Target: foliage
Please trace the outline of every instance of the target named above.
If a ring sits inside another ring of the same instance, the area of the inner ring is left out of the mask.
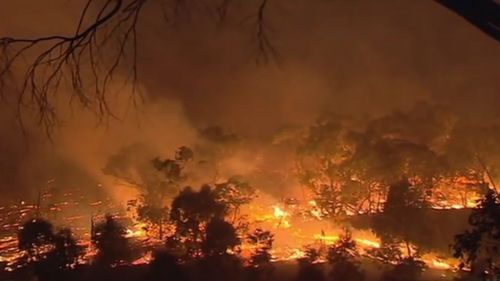
[[[257,267],[266,264],[270,262],[272,257],[270,251],[272,248],[274,240],[274,235],[270,231],[266,231],[260,228],[257,228],[252,232],[247,235],[247,241],[256,248],[252,254],[250,260],[251,265]]]
[[[355,241],[352,238],[351,232],[346,228],[336,243],[329,248],[327,258],[331,266],[331,270],[329,274],[331,280],[348,281],[362,281],[364,278],[364,273],[360,270],[359,264],[356,260],[358,254]]]
[[[160,281],[164,280],[179,281],[188,281],[187,275],[182,265],[180,265],[178,259],[173,255],[167,251],[155,251],[153,255],[153,259],[149,265],[149,281]]]
[[[84,250],[82,246],[78,245],[72,234],[70,229],[65,228],[58,231],[54,236],[54,248],[48,255],[47,259],[51,261],[58,269],[68,269],[73,267],[77,264],[79,259],[83,256]]]
[[[385,240],[387,241],[382,241],[381,246],[376,248],[370,249],[368,252],[369,255],[376,259],[377,259],[386,264],[394,264],[399,263],[405,258],[401,250],[400,244],[389,240]]]
[[[226,206],[217,200],[217,194],[207,185],[203,185],[199,191],[195,191],[190,187],[185,187],[172,202],[170,214],[170,220],[175,224],[175,232],[174,236],[169,238],[170,242],[176,242],[177,246],[182,246],[188,255],[195,255],[199,251],[203,236],[203,228],[213,219],[223,219],[227,210]]]
[[[56,232],[50,222],[41,218],[37,218],[26,222],[18,233],[19,247],[20,250],[26,250],[29,256],[31,262],[34,266],[35,274],[39,280],[45,281],[62,280],[66,280],[68,272],[78,264],[78,260],[84,253],[83,248],[77,244],[73,237],[70,229],[61,229]]]
[[[395,243],[401,242],[406,244],[407,248],[407,254],[410,258],[413,254],[409,245],[413,236],[410,234],[422,232],[421,227],[428,225],[420,222],[425,220],[418,208],[425,206],[425,202],[421,201],[420,193],[414,189],[408,180],[404,179],[390,186],[386,202],[384,204],[384,212],[373,219],[373,223],[372,227],[375,233],[384,241]]]
[[[217,196],[217,200],[223,204],[228,207],[229,211],[233,211],[233,221],[235,221],[239,213],[240,207],[245,204],[248,204],[251,200],[255,198],[255,190],[249,183],[245,181],[240,177],[230,177],[226,182],[220,183],[215,185],[214,191]]]
[[[163,229],[168,217],[168,208],[165,206],[167,197],[174,195],[179,189],[180,184],[188,177],[184,170],[188,163],[194,156],[193,150],[185,146],[179,147],[175,152],[174,159],[161,159],[157,157],[152,160],[154,153],[146,146],[142,144],[135,144],[123,148],[116,154],[110,157],[103,171],[105,174],[113,176],[120,181],[136,188],[140,191],[140,199],[138,205],[136,200],[133,204],[136,208],[138,220],[145,222],[158,229],[158,235],[161,240],[163,237]]]
[[[41,218],[37,218],[28,221],[24,223],[21,229],[18,234],[18,249],[27,251],[30,258],[37,259],[42,258],[43,252],[43,248],[50,247],[54,240],[54,232],[52,224],[48,221]]]
[[[158,237],[160,240],[163,239],[163,232],[164,224],[168,222],[168,215],[169,211],[167,207],[163,207],[143,204],[142,204],[137,207],[137,219],[140,221],[149,223],[158,227]]]
[[[44,259],[40,260],[35,263],[35,273],[40,281],[64,281],[68,280],[72,269],[78,264],[78,260],[83,256],[84,252],[83,248],[77,244],[73,237],[70,229],[61,229],[54,235],[53,244],[53,249],[49,251]]]
[[[298,264],[299,268],[295,281],[323,281],[327,279],[325,279],[324,270],[322,264],[316,262],[320,257],[320,251],[314,248],[315,247],[306,246],[304,250],[305,256],[298,259]]]
[[[129,262],[132,258],[132,254],[131,247],[127,238],[125,236],[127,230],[110,215],[106,215],[105,220],[95,225],[93,234],[92,232],[92,242],[97,250],[97,255],[94,261],[97,265],[106,267],[124,262]]]
[[[241,242],[238,236],[237,236],[235,228],[229,223],[219,218],[212,218],[206,226],[205,231],[205,236],[201,246],[203,252],[205,256],[224,255],[229,251],[233,252],[234,250]]]
[[[488,271],[492,274],[500,271],[499,259],[500,253],[500,195],[491,189],[480,202],[478,208],[473,210],[469,218],[470,229],[461,234],[456,235],[455,242],[453,246],[454,256],[462,260],[461,267],[468,265],[474,269],[479,268],[483,268],[480,272]]]
[[[351,132],[344,127],[341,121],[336,118],[329,118],[319,121],[310,128],[307,136],[297,150],[297,170],[300,182],[311,189],[313,193],[319,209],[324,217],[339,215],[345,212],[341,198],[344,176],[341,167],[342,163],[348,159],[352,153],[353,149],[352,145]]]

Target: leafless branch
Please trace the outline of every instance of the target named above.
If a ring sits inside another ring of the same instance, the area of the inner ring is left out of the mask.
[[[73,90],[71,101],[76,98],[80,104],[96,113],[99,118],[114,116],[108,103],[107,92],[110,84],[121,65],[126,63],[126,67],[129,71],[125,80],[132,85],[133,92],[132,99],[135,104],[135,97],[140,96],[136,90],[136,83],[138,79],[137,63],[138,45],[137,31],[141,13],[145,4],[154,2],[149,0],[86,0],[74,30],[70,35],[59,34],[33,38],[22,38],[6,37],[0,38],[0,95],[5,96],[6,83],[10,80],[11,71],[22,76],[17,98],[17,116],[21,124],[24,109],[34,110],[42,127],[46,129],[48,134],[58,122],[54,99],[61,85],[70,86]],[[196,6],[212,11],[220,22],[225,19],[233,0],[162,0],[161,7],[168,10],[174,17]],[[258,61],[268,61],[277,53],[269,37],[270,29],[266,21],[266,12],[270,0],[260,0],[255,19]]]
[[[2,60],[0,71],[0,85],[5,85],[5,80],[15,64],[23,57],[29,57],[27,68],[23,69],[23,77],[19,95],[17,99],[17,111],[21,122],[22,111],[28,107],[34,107],[39,121],[48,132],[57,124],[57,117],[53,102],[53,96],[57,91],[63,81],[73,87],[75,97],[86,107],[93,110],[101,117],[107,114],[113,115],[107,102],[105,93],[119,64],[125,57],[125,51],[129,46],[132,51],[130,80],[134,86],[137,79],[136,55],[137,51],[137,23],[142,7],[146,0],[135,0],[127,2],[123,0],[108,0],[100,2],[94,19],[91,10],[95,0],[87,0],[81,14],[73,35],[56,35],[34,38],[18,38],[6,37],[0,38],[0,56]],[[102,60],[105,50],[110,47],[109,40],[112,36],[118,38],[118,50],[114,52],[105,52],[114,54],[108,62]],[[88,91],[84,82],[85,75],[90,73],[93,78],[94,90]],[[0,93],[4,94],[3,87]]]

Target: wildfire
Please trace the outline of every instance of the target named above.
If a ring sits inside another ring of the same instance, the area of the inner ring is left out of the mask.
[[[291,206],[286,205],[282,207],[272,197],[261,199],[251,204],[243,211],[247,217],[251,226],[269,229],[275,236],[275,242],[271,253],[274,261],[289,261],[305,257],[304,245],[316,245],[320,247],[328,246],[334,243],[339,239],[340,227],[322,217],[315,201],[311,200],[302,206],[298,203]],[[1,230],[9,235],[0,236],[0,263],[6,264],[6,270],[12,271],[25,265],[23,259],[24,253],[17,250],[17,239],[16,234],[24,218],[33,214],[36,210],[36,206],[24,203],[0,207]],[[131,221],[126,227],[126,236],[145,249],[150,249],[142,256],[131,263],[135,265],[150,263],[152,256],[151,249],[164,243],[156,238],[149,232],[146,223],[135,222],[129,216],[123,215],[119,218]],[[90,228],[83,226],[87,217],[80,212],[65,216],[61,218],[66,224],[70,224],[77,233],[79,238],[79,245],[87,249],[86,254],[79,262],[88,263],[96,255],[96,251],[92,246],[90,239]],[[363,255],[370,249],[381,247],[381,242],[373,233],[365,231],[353,231],[353,237]],[[456,268],[457,262],[432,255],[425,255],[423,259],[429,267],[444,270]],[[72,194],[66,194],[64,201],[57,204],[58,210],[53,212],[65,212],[77,206],[83,206],[85,203],[73,200],[71,196],[78,196],[77,191]],[[87,203],[88,208],[94,208],[114,210],[106,200],[95,200]],[[253,249],[251,245],[244,243],[241,247],[243,256],[247,256]],[[454,205],[444,201],[446,208],[463,208],[463,206]],[[324,259],[320,259],[316,262],[324,262]]]

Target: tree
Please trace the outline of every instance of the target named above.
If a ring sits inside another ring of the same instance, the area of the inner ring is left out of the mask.
[[[78,245],[72,234],[71,230],[67,228],[63,228],[56,233],[54,237],[54,248],[48,255],[48,259],[52,259],[57,268],[62,269],[68,269],[72,268],[78,264],[79,260],[84,254],[84,250],[82,246]]]
[[[225,205],[217,201],[217,194],[207,185],[203,185],[199,191],[195,191],[190,187],[185,187],[174,199],[171,206],[170,215],[170,219],[175,225],[175,235],[169,238],[169,242],[181,247],[184,252],[189,256],[195,256],[200,254],[201,244],[203,240],[203,228],[213,219],[223,219],[227,209]]]
[[[445,148],[445,158],[447,166],[448,177],[456,182],[458,182],[466,180],[466,184],[461,191],[463,197],[466,205],[468,200],[467,196],[467,192],[483,195],[487,190],[489,186],[496,190],[496,180],[498,172],[496,169],[500,163],[495,153],[500,147],[500,135],[498,125],[488,125],[472,126],[460,124],[456,126],[450,134],[448,143]]]
[[[235,247],[237,247],[241,242],[238,236],[237,236],[235,228],[229,223],[219,218],[212,218],[206,226],[204,239],[202,243],[202,250],[205,256],[224,255],[228,253],[228,251],[234,252]]]
[[[18,246],[19,250],[27,252],[30,259],[37,260],[43,259],[45,254],[49,251],[54,241],[54,230],[52,224],[48,221],[41,218],[37,218],[28,221],[24,223],[21,229],[18,234]]]
[[[317,262],[321,255],[318,250],[310,246],[306,246],[304,252],[305,250],[305,256],[298,259],[298,264],[299,268],[295,281],[324,281],[325,279],[324,270],[322,264]]]
[[[404,255],[401,249],[401,244],[391,240],[384,240],[380,248],[370,249],[369,254],[390,267],[382,274],[381,281],[417,281],[423,271],[426,267],[425,263],[420,258],[417,253],[412,253],[412,255]]]
[[[250,255],[250,264],[252,267],[250,270],[250,280],[270,280],[274,272],[274,266],[271,261],[272,257],[271,253],[272,247],[274,240],[274,235],[270,231],[266,231],[262,229],[258,228],[252,232],[247,235],[247,242],[255,248],[254,252]]]
[[[61,229],[54,233],[54,228],[50,222],[40,218],[37,218],[24,223],[18,234],[19,249],[27,251],[30,263],[34,265],[35,273],[39,280],[46,281],[53,280],[62,281],[68,279],[68,272],[77,265],[84,252],[82,247],[78,245],[73,237],[70,229]]]
[[[329,274],[330,280],[347,281],[360,281],[364,280],[364,274],[359,267],[358,263],[355,259],[358,255],[355,241],[352,238],[351,232],[346,228],[336,243],[329,248],[327,259],[331,266],[331,270]]]
[[[168,218],[167,198],[177,193],[180,188],[180,184],[185,180],[187,176],[184,170],[189,161],[193,158],[193,151],[187,147],[183,146],[179,148],[175,151],[174,159],[166,159],[162,160],[157,157],[153,159],[154,152],[144,144],[137,143],[121,149],[115,154],[109,158],[103,172],[116,178],[120,182],[138,189],[141,194],[138,203],[134,203],[137,213],[137,218],[141,221],[148,223],[153,228],[157,229],[159,240],[163,239],[164,225]]]
[[[96,265],[105,267],[131,261],[132,255],[131,247],[128,240],[125,236],[126,232],[125,228],[116,221],[112,216],[108,214],[103,222],[98,223],[94,228],[94,233],[92,233],[92,242],[97,250],[97,255],[94,261]]]
[[[255,250],[251,257],[250,262],[253,266],[257,267],[269,263],[271,260],[272,256],[270,252],[274,241],[274,235],[270,231],[266,231],[262,229],[258,228],[252,232],[247,235],[247,239],[249,243],[255,247]]]
[[[215,185],[214,191],[217,195],[218,201],[228,207],[228,212],[232,211],[233,213],[232,222],[234,223],[239,213],[241,205],[248,204],[255,196],[255,190],[249,183],[245,181],[240,177],[230,177],[226,182],[220,183]]]
[[[165,280],[178,281],[186,281],[188,280],[183,266],[179,264],[178,258],[167,251],[158,250],[153,253],[153,259],[149,265],[150,271],[148,280],[153,281],[161,281]]]
[[[352,134],[344,125],[340,117],[336,116],[318,120],[316,124],[309,128],[308,134],[299,147],[297,151],[297,172],[301,183],[309,187],[315,196],[315,201],[323,216],[327,217],[345,214],[346,208],[341,196],[344,188],[344,176],[342,172],[341,165],[352,156],[353,150],[351,139]]]
[[[78,265],[79,259],[84,255],[84,250],[82,246],[79,246],[73,237],[70,229],[61,229],[54,235],[53,244],[53,249],[48,252],[45,259],[38,261],[35,265],[35,272],[39,280],[44,281],[62,281],[69,280],[71,271],[73,269]]]
[[[500,253],[500,195],[491,189],[479,203],[479,207],[473,210],[469,218],[470,229],[461,234],[455,235],[455,242],[453,246],[454,256],[462,260],[461,267],[468,266],[472,268],[473,274],[480,277],[487,281],[489,277],[500,275],[500,265],[499,261]]]
[[[408,179],[404,179],[390,186],[386,202],[384,204],[384,212],[374,217],[372,223],[372,227],[376,235],[380,237],[382,241],[389,243],[405,243],[408,258],[417,254],[413,252],[411,245],[416,234],[427,235],[426,228],[424,213],[419,211],[426,206],[426,202],[422,201],[420,191],[409,183]]]

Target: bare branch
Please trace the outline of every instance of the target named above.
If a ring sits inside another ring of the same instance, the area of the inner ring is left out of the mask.
[[[96,114],[101,120],[105,117],[116,117],[111,110],[106,93],[110,84],[123,64],[128,71],[125,75],[125,83],[132,85],[132,103],[136,104],[138,73],[137,65],[138,43],[137,33],[141,12],[146,3],[156,3],[148,0],[86,0],[74,30],[70,35],[58,34],[33,38],[22,38],[6,37],[0,38],[0,96],[5,97],[6,82],[10,80],[11,71],[22,76],[17,99],[17,115],[22,126],[23,111],[27,109],[34,110],[38,118],[39,123],[50,135],[52,128],[58,124],[57,113],[54,100],[59,88],[63,86],[73,89],[73,93],[70,97],[70,104],[75,99],[82,105]],[[163,0],[159,3],[162,9],[170,8],[170,12],[174,17],[182,13],[200,9],[213,15],[219,22],[225,19],[233,0]],[[276,55],[276,51],[269,37],[270,28],[266,20],[266,12],[270,0],[259,0],[257,13],[253,17],[255,21],[255,35],[257,43],[257,61],[266,62]],[[21,66],[14,71],[14,65]],[[164,12],[166,19],[168,14]]]

